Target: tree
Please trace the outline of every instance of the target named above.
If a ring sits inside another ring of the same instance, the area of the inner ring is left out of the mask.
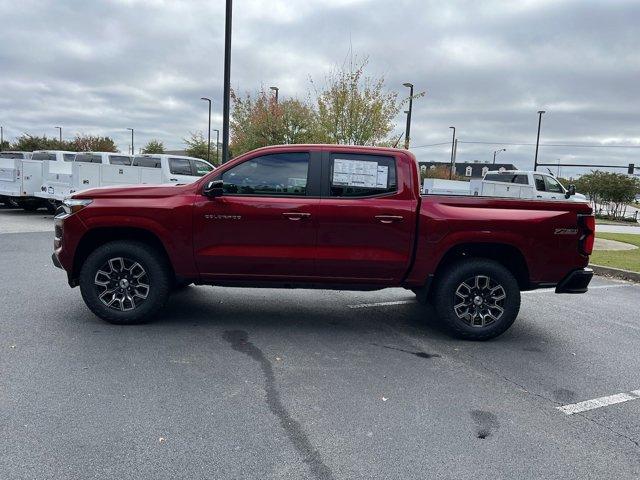
[[[317,96],[317,123],[319,140],[328,143],[355,145],[374,145],[385,140],[394,127],[393,121],[400,109],[397,92],[386,92],[384,77],[374,78],[364,75],[368,61],[366,57],[361,61],[351,61],[348,69],[341,68],[328,77],[326,87]]]
[[[149,154],[162,154],[166,151],[162,142],[155,139],[151,139],[145,146],[142,151],[142,153]]]
[[[208,160],[207,155],[208,150],[208,146],[207,139],[201,131],[194,132],[190,132],[190,137],[183,140],[187,146],[186,151],[187,155],[192,157],[199,158],[204,160]],[[215,151],[211,152],[215,155]]]
[[[118,152],[117,146],[112,138],[83,134],[77,134],[74,140],[68,143],[68,150],[80,152],[90,151],[101,152]]]
[[[421,179],[428,178],[452,180],[465,181],[469,181],[468,177],[465,177],[458,175],[454,172],[450,179],[451,167],[448,165],[440,165],[429,167],[422,169],[422,164],[420,167],[421,175]]]
[[[594,207],[594,210],[598,213],[602,213],[614,219],[625,217],[627,205],[631,203],[640,191],[640,180],[636,178],[623,174],[600,171],[597,170],[582,176],[575,182],[577,190],[588,196]]]
[[[50,138],[45,135],[41,137],[29,135],[25,133],[18,137],[14,143],[10,147],[11,150],[21,151],[25,151],[29,152],[39,150],[66,150],[68,146],[67,142],[62,141],[62,145],[57,138]]]
[[[278,144],[290,144],[309,143],[314,140],[315,113],[309,105],[297,99],[284,99],[276,103],[274,97],[261,90],[254,99],[249,93],[244,97],[240,97],[232,91],[233,107],[232,117],[230,122],[232,137],[231,148],[236,155],[261,147]]]

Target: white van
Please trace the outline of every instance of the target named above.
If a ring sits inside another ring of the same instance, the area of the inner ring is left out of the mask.
[[[35,197],[35,193],[40,191],[42,180],[43,161],[55,162],[57,167],[75,158],[75,152],[48,150],[41,150],[28,154],[21,152],[4,152],[6,156],[14,158],[0,158],[0,168],[4,169],[1,175],[3,179],[0,195],[9,196],[9,201],[27,210],[35,210],[40,207],[47,207],[51,209],[47,202]],[[22,158],[15,158],[15,156],[22,156]],[[23,155],[15,155],[18,153]]]
[[[34,194],[38,197],[56,202],[61,201],[75,191],[100,186],[100,170],[99,165],[110,165],[129,166],[133,163],[130,155],[112,152],[78,152],[71,161],[61,165],[56,162],[43,162],[42,184],[39,191]]]
[[[190,183],[205,175],[215,168],[206,161],[201,159],[185,156],[162,154],[144,154],[135,156],[134,161],[134,165],[160,169],[162,173],[162,179],[160,183]]]

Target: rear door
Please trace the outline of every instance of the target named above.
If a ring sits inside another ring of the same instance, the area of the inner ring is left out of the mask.
[[[175,157],[168,157],[168,164],[170,175],[168,179],[170,183],[177,183],[182,184],[195,182],[196,178],[193,173],[190,159]]]
[[[398,158],[391,155],[350,153],[326,151],[323,156],[323,195],[318,208],[318,250],[316,264],[317,275],[328,282],[345,283],[399,282],[410,266],[417,204],[410,167],[399,168]]]
[[[210,279],[253,280],[271,280],[292,281],[296,279],[305,280],[313,277],[315,273],[316,241],[316,209],[319,202],[320,152],[303,151],[257,155],[227,169],[215,177],[224,181],[224,195],[216,198],[209,198],[199,194],[194,207],[194,248],[197,265],[202,277]]]

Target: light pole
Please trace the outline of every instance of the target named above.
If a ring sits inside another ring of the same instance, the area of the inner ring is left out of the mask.
[[[208,137],[207,150],[207,159],[210,163],[210,150],[211,122],[211,108],[212,102],[210,98],[205,97],[201,97],[201,100],[207,101],[208,103],[208,134],[207,139]]]
[[[275,95],[275,103],[278,104],[279,94],[279,88],[275,86],[271,86],[270,89],[270,90],[274,91]]]
[[[506,149],[504,148],[502,149],[500,149],[493,152],[493,164],[497,163],[496,162],[496,156],[498,153],[506,151]]]
[[[542,115],[547,112],[541,110],[537,112],[539,116],[539,118],[537,136],[535,153],[534,164],[534,171],[538,170],[537,169],[537,164],[538,154],[539,144],[541,125],[541,121]]]
[[[134,155],[135,155],[134,144],[134,129],[132,128],[126,128],[126,129],[131,131],[131,154]]]
[[[216,132],[216,165],[218,164],[219,160],[219,133],[220,133],[219,129],[214,129],[212,130]]]
[[[409,149],[410,139],[411,118],[412,112],[412,105],[414,86],[413,84],[407,82],[402,85],[410,89],[409,103],[409,107],[406,120],[405,139],[405,149]]]
[[[223,143],[222,164],[229,160],[229,125],[230,103],[230,79],[231,57],[231,42],[232,20],[232,0],[226,0],[225,36],[224,76],[223,120]]]
[[[62,128],[61,126],[57,126],[53,128],[60,130],[59,131],[59,142],[62,143]]]
[[[3,148],[4,143],[3,130],[3,126],[0,126],[0,152]]]
[[[452,138],[451,157],[451,161],[450,159],[451,165],[449,179],[451,179],[453,174],[454,162],[454,154],[456,138],[456,128],[453,126],[448,127],[453,130]]]

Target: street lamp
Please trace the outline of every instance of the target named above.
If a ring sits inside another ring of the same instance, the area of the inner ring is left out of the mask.
[[[133,155],[135,154],[134,145],[134,129],[132,128],[126,128],[126,129],[131,131],[131,154]]]
[[[218,164],[219,158],[219,146],[218,148],[219,142],[219,129],[212,130],[216,132],[216,165]]]
[[[231,40],[232,18],[232,0],[226,0],[225,34],[224,67],[224,84],[223,107],[223,154],[222,162],[225,163],[229,158],[229,126],[230,104],[230,80],[231,58]]]
[[[4,143],[3,130],[3,126],[0,126],[0,151],[2,150]]]
[[[411,116],[412,114],[412,105],[414,86],[413,84],[407,82],[402,85],[410,89],[409,103],[409,107],[406,120],[405,139],[405,149],[409,149],[410,139]]]
[[[496,160],[496,156],[498,153],[506,151],[506,149],[504,148],[502,149],[500,149],[493,152],[493,164],[495,164]]]
[[[275,92],[275,103],[278,104],[279,90],[279,88],[275,86],[271,86],[270,89],[271,90]]]
[[[456,138],[456,128],[453,126],[448,127],[453,131],[452,137],[451,158],[450,163],[451,161],[450,175],[450,179],[452,179],[454,164],[454,154]]]
[[[539,116],[539,118],[537,136],[535,153],[534,164],[534,171],[538,170],[537,169],[537,162],[539,145],[541,122],[542,115],[547,112],[541,110],[537,112]]]
[[[62,128],[61,126],[57,126],[53,128],[60,130],[59,131],[59,140],[61,144],[62,142]]]
[[[201,100],[207,101],[208,103],[208,137],[207,152],[207,159],[210,163],[210,146],[211,124],[211,108],[212,102],[210,98],[205,97],[201,97]]]

